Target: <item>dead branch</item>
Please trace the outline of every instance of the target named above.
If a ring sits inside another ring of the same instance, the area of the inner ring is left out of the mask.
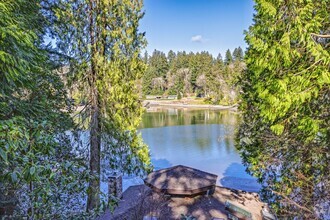
[[[290,203],[291,203],[300,209],[304,210],[309,213],[313,214],[313,212],[309,209],[305,207],[300,205],[285,195],[283,193],[272,190],[271,190],[272,192],[278,195],[283,197],[284,198]]]
[[[330,38],[330,34],[323,35],[319,34],[311,33],[311,37],[312,36],[320,38]]]

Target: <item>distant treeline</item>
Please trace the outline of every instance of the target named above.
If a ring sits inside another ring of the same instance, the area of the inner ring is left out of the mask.
[[[171,50],[166,54],[155,49],[150,57],[146,51],[143,58],[147,65],[147,69],[143,77],[141,87],[143,95],[160,95],[164,96],[171,95],[177,95],[179,99],[183,97],[191,97],[189,96],[203,97],[207,102],[215,104],[232,104],[237,102],[239,86],[237,84],[237,80],[245,68],[243,60],[244,55],[242,49],[239,47],[234,49],[233,53],[228,49],[223,60],[221,53],[215,58],[208,52],[187,53],[182,51],[176,53]]]

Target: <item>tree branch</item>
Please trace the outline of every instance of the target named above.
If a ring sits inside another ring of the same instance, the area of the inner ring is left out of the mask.
[[[287,200],[287,202],[291,203],[292,204],[300,209],[301,209],[309,213],[314,213],[311,210],[305,207],[300,205],[288,197],[284,194],[283,193],[272,190],[270,190],[274,193],[278,195],[283,197],[283,198]]]
[[[323,35],[319,34],[311,33],[311,36],[322,38],[330,38],[330,34]]]

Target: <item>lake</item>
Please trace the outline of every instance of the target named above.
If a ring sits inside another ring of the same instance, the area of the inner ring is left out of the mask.
[[[239,123],[239,114],[228,110],[215,110],[203,109],[199,110],[193,109],[154,108],[144,114],[142,120],[140,127],[140,131],[145,142],[149,146],[152,160],[155,170],[181,164],[219,175],[217,184],[227,187],[255,192],[259,190],[260,186],[253,177],[246,173],[239,154],[234,145],[234,135]]]

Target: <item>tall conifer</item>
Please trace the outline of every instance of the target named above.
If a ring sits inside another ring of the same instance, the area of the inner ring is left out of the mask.
[[[232,55],[229,49],[226,51],[224,62],[227,66],[228,65],[233,61],[233,59]]]
[[[254,23],[246,34],[246,40],[249,45],[246,56],[248,70],[241,80],[243,92],[242,96],[243,100],[242,107],[244,119],[239,132],[240,149],[245,163],[248,167],[249,171],[262,181],[264,188],[264,197],[272,206],[281,219],[287,218],[310,219],[326,219],[325,215],[330,205],[330,178],[328,170],[330,162],[329,152],[330,134],[329,108],[330,80],[330,56],[325,37],[329,34],[330,22],[330,0],[300,1],[257,0],[255,5],[256,13],[254,17]]]
[[[110,167],[122,170],[123,172],[139,174],[148,168],[150,163],[148,149],[136,131],[143,111],[136,87],[136,80],[140,78],[145,69],[145,65],[139,55],[142,48],[145,44],[144,34],[138,31],[139,22],[143,15],[142,10],[143,0],[91,0],[73,1],[60,0],[60,6],[56,14],[60,22],[58,36],[60,49],[66,52],[75,61],[71,65],[75,79],[74,83],[80,86],[87,97],[88,103],[86,107],[86,112],[89,117],[88,121],[90,134],[89,140],[90,172],[92,179],[89,185],[88,194],[87,209],[92,210],[100,206],[101,151]]]

